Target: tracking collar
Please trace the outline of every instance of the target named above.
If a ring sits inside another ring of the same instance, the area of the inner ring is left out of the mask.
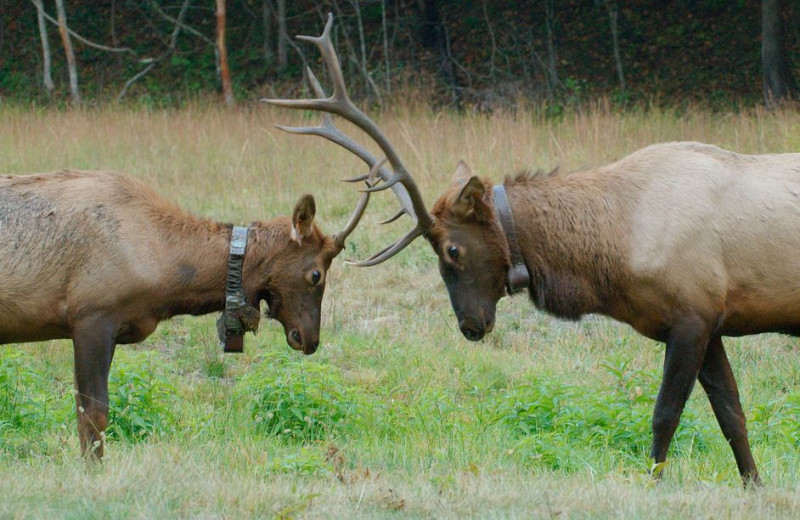
[[[507,290],[509,294],[514,294],[528,287],[530,282],[530,274],[525,264],[517,238],[513,217],[508,201],[506,191],[504,185],[495,185],[492,190],[494,202],[494,206],[496,214],[506,237],[509,248],[511,265],[508,271],[507,280]]]
[[[248,331],[257,331],[260,314],[258,310],[247,304],[246,296],[242,287],[242,273],[249,228],[235,225],[232,230],[227,266],[225,307],[221,316],[217,321],[217,328],[224,352],[243,352],[243,334]]]

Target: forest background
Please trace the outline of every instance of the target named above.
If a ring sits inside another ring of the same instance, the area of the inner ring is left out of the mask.
[[[303,87],[303,65],[318,61],[316,50],[293,40],[296,34],[319,34],[329,11],[338,17],[333,36],[354,98],[379,105],[403,96],[430,104],[484,112],[530,104],[545,105],[552,113],[602,95],[617,103],[722,108],[752,105],[797,95],[792,64],[800,62],[800,5],[782,0],[747,1],[739,0],[531,0],[509,1],[485,0],[454,1],[442,0],[44,0],[0,0],[0,96],[5,101],[70,104],[131,100],[159,106],[179,106],[199,97],[217,96],[229,104],[254,101],[265,95],[291,95]]]

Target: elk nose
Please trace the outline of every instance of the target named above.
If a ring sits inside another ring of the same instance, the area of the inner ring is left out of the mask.
[[[463,322],[459,325],[462,333],[468,340],[473,341],[477,341],[483,338],[486,331],[483,325],[472,324]]]
[[[303,349],[303,353],[306,355],[310,355],[316,352],[317,348],[318,348],[319,342],[317,339],[316,341],[312,341],[305,345],[304,345]]]

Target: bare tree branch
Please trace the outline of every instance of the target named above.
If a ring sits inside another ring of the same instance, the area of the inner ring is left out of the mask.
[[[175,51],[177,43],[177,39],[181,29],[185,30],[186,26],[182,23],[188,8],[191,0],[184,0],[177,19],[174,19],[174,27],[169,40],[168,46],[164,53],[157,58],[148,61],[147,67],[135,75],[126,82],[116,99],[119,101],[124,98],[130,86],[148,73],[159,63],[171,55]]]
[[[185,10],[182,6],[181,14],[177,19],[172,17],[163,11],[156,1],[150,1],[153,8],[161,17],[177,26],[182,30],[188,33],[198,37],[208,44],[213,47],[216,45],[214,41],[195,29],[183,23],[183,15],[185,15]]]
[[[88,40],[67,27],[66,29],[67,33],[78,41],[90,47],[109,52],[120,53],[128,53],[136,55],[135,51],[127,47],[108,47]],[[50,16],[42,9],[42,13],[44,18],[55,25],[60,27],[59,21]],[[41,4],[41,0],[30,0],[38,9]],[[57,5],[63,1],[61,0],[57,0]]]
[[[128,80],[124,85],[120,92],[117,96],[116,100],[118,101],[122,100],[125,96],[130,86],[148,73],[154,68],[157,63],[156,61],[150,61],[146,68],[139,72]]]

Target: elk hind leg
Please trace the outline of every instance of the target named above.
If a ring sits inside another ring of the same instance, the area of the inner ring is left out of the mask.
[[[721,337],[715,336],[710,341],[698,377],[708,397],[723,434],[733,451],[741,477],[745,486],[752,484],[758,485],[761,483],[748,440],[745,416],[742,409],[736,381],[723,345]]]

